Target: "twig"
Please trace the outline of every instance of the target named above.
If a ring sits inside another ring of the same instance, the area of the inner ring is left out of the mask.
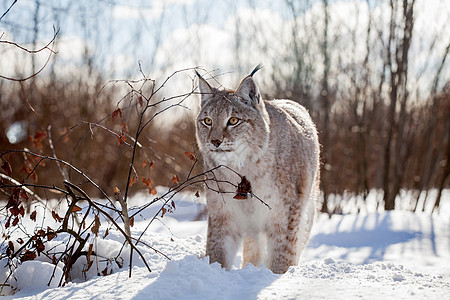
[[[11,9],[17,2],[19,0],[14,0],[14,1],[6,11],[1,15],[0,20],[1,21],[2,19]]]
[[[82,194],[85,200],[90,202],[91,205],[98,211],[104,215],[121,233],[125,238],[130,245],[131,249],[135,250],[138,253],[149,272],[151,272],[151,270],[146,261],[145,257],[135,245],[133,245],[131,238],[127,235],[125,231],[119,226],[111,215],[107,213],[98,206],[97,206],[95,202],[90,199],[90,198],[82,189],[75,185],[67,181],[64,181],[64,184],[76,190],[81,194]],[[130,270],[129,277],[131,277],[131,267]]]
[[[48,47],[49,44],[54,43],[58,34],[60,30],[56,30],[55,26],[54,28],[54,35],[50,42],[43,48],[39,50],[34,51],[32,50],[26,50],[25,48],[21,47],[14,43],[6,41],[0,41],[0,43],[6,43],[15,45],[24,50],[30,53],[34,54],[39,52],[45,49],[50,51],[49,55],[44,65],[38,71],[31,75],[27,77],[23,78],[16,78],[8,77],[0,74],[0,78],[5,79],[11,81],[22,82],[30,79],[36,76],[42,72],[50,61],[52,54],[53,54],[57,53]]]

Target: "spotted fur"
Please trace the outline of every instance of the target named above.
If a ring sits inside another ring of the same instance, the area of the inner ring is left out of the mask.
[[[236,91],[214,89],[199,74],[199,86],[201,94],[201,110],[197,117],[196,135],[198,144],[203,155],[205,171],[219,166],[210,177],[206,191],[208,215],[208,228],[206,253],[211,263],[218,262],[225,268],[230,269],[239,246],[243,241],[243,265],[250,263],[257,265],[263,264],[276,273],[285,273],[290,266],[297,264],[302,251],[307,243],[314,218],[319,182],[319,145],[316,129],[306,109],[297,103],[289,100],[262,100],[257,86],[252,77],[256,69],[252,74],[244,78]],[[244,176],[251,183],[252,193],[270,206],[270,210],[255,197],[238,200],[233,198],[236,191],[235,185],[240,182],[240,176]],[[233,124],[235,120],[230,118],[238,118],[238,124]]]

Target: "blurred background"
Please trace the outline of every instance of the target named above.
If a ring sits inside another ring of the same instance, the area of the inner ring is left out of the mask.
[[[114,186],[125,188],[132,151],[126,144],[120,143],[112,132],[119,134],[126,130],[132,135],[138,123],[137,113],[134,109],[123,110],[122,116],[112,119],[113,111],[131,101],[129,87],[140,88],[144,76],[161,84],[173,71],[199,66],[217,78],[214,85],[233,89],[259,62],[265,67],[254,76],[265,99],[288,98],[297,101],[309,110],[318,127],[322,149],[322,189],[323,211],[340,212],[328,203],[338,195],[357,194],[364,198],[374,189],[378,190],[385,209],[395,209],[395,197],[406,191],[413,192],[410,210],[422,210],[426,202],[438,208],[443,189],[450,187],[450,66],[448,54],[450,50],[450,2],[445,0],[349,0],[345,1],[257,0],[157,0],[151,1],[91,0],[0,0],[0,151],[26,148],[42,154],[53,155],[49,142],[53,142],[55,155],[80,169],[112,195]],[[184,179],[193,165],[184,152],[196,153],[193,118],[198,97],[193,96],[186,100],[187,109],[170,110],[158,116],[144,132],[137,154],[136,172],[140,177],[132,188],[133,192],[145,189],[146,185],[140,179],[151,178],[152,186],[172,184],[174,175]],[[165,84],[157,99],[183,94],[193,87],[194,71],[188,70],[177,75]],[[56,164],[39,165],[29,180],[41,184],[62,186],[62,176]],[[24,155],[9,153],[0,162],[10,161],[13,177],[20,181],[26,177],[36,162]],[[71,171],[67,176],[92,193],[96,192]],[[47,49],[32,53],[10,43],[15,43],[29,50],[39,50],[50,42],[58,30],[55,41],[49,45],[55,54]],[[38,189],[37,194],[50,198],[57,196]],[[41,73],[25,81],[17,81],[40,71],[45,66]],[[1,190],[0,198],[8,199],[8,191]]]

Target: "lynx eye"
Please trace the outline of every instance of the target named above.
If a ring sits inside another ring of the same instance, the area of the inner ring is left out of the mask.
[[[208,126],[211,126],[212,124],[212,119],[208,118],[205,118],[203,121],[204,124]]]
[[[239,119],[235,117],[231,117],[228,121],[228,125],[232,125],[233,126],[238,124],[240,120]]]

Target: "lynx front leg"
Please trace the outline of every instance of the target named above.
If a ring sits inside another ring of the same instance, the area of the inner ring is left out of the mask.
[[[297,265],[300,250],[298,247],[298,236],[300,220],[300,210],[290,210],[289,213],[279,215],[269,228],[266,229],[267,239],[267,266],[275,273],[284,273],[288,270],[289,266]]]
[[[272,233],[268,234],[267,253],[267,265],[274,273],[281,274],[286,272],[290,266],[296,265],[298,260],[297,237],[294,233],[285,232],[283,233]]]
[[[242,267],[243,267],[248,263],[250,263],[256,266],[258,266],[261,262],[260,263],[261,257],[261,255],[259,247],[260,247],[257,239],[249,237],[243,239],[243,260]]]
[[[210,259],[210,263],[218,262],[219,263],[228,270],[230,270],[238,247],[238,242],[239,238],[237,234],[233,231],[229,224],[226,217],[222,216],[212,216],[210,215],[208,219],[208,226],[206,250],[206,256],[209,256]]]

